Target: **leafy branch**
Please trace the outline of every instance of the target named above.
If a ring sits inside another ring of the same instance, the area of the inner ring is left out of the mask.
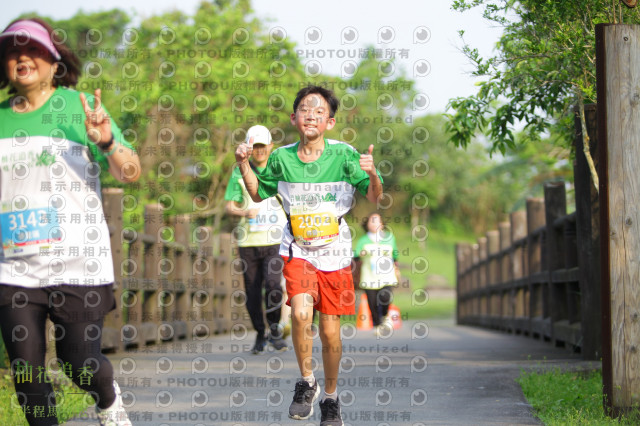
[[[625,9],[619,0],[590,0],[579,2],[565,2],[526,0],[455,0],[452,8],[461,12],[482,6],[484,19],[503,26],[504,31],[498,43],[495,56],[483,58],[476,49],[464,41],[464,31],[459,31],[463,44],[462,50],[474,67],[473,76],[483,78],[475,95],[449,100],[446,128],[450,135],[450,140],[457,146],[466,148],[477,133],[484,133],[489,138],[491,154],[497,151],[504,153],[515,146],[514,129],[518,126],[523,127],[525,137],[522,142],[538,142],[542,135],[552,132],[560,136],[561,143],[572,151],[574,134],[573,110],[577,107],[583,130],[586,126],[583,113],[585,103],[595,102],[595,26],[599,23],[640,22],[637,9]],[[583,131],[584,150],[596,187],[599,180],[589,152],[588,135]]]

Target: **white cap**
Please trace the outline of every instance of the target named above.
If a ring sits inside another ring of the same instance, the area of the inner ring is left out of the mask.
[[[253,144],[260,144],[269,145],[272,141],[270,132],[268,128],[264,126],[260,125],[255,125],[248,129],[246,137],[246,142],[249,142],[252,137],[253,139]]]

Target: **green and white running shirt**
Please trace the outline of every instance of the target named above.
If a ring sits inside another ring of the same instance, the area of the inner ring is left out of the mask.
[[[300,141],[277,149],[270,155],[265,172],[258,176],[259,184],[258,194],[264,199],[279,194],[282,198],[285,211],[290,217],[291,229],[286,227],[280,250],[281,255],[288,256],[291,246],[293,257],[305,259],[314,265],[317,269],[325,271],[335,271],[350,265],[352,254],[352,239],[348,225],[341,219],[353,206],[355,189],[365,196],[369,185],[369,176],[360,168],[359,161],[360,155],[352,146],[340,141],[325,139],[325,148],[322,154],[315,162],[303,163],[296,154]]]
[[[0,283],[28,287],[48,286],[61,284],[84,285],[99,285],[114,282],[114,275],[109,232],[102,209],[100,175],[108,171],[108,163],[101,150],[88,140],[84,123],[85,115],[79,96],[79,92],[65,88],[57,88],[48,101],[36,111],[21,113],[13,112],[8,100],[0,103],[0,235],[2,242],[0,257]],[[112,131],[115,139],[129,148],[120,131],[112,120]]]
[[[395,238],[390,232],[383,232],[374,234],[368,233],[360,238],[357,243],[354,252],[354,257],[360,259],[362,263],[361,267],[360,280],[359,286],[364,289],[376,290],[388,286],[397,286],[398,282],[395,272],[395,262],[398,258],[398,251]]]
[[[225,194],[225,201],[234,201],[239,203],[244,210],[259,209],[258,214],[253,218],[242,217],[234,231],[239,247],[253,247],[275,245],[281,243],[284,229],[287,224],[287,219],[280,204],[275,197],[271,197],[258,203],[254,203],[247,191],[240,170],[236,166],[232,173]],[[262,173],[264,168],[256,168],[257,173]]]

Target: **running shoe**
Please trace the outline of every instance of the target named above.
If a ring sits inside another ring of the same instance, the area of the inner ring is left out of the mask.
[[[320,390],[316,381],[313,386],[310,386],[306,380],[299,380],[295,386],[293,400],[289,408],[289,417],[294,419],[303,420],[309,418],[313,413],[313,405],[318,397]]]
[[[100,426],[132,426],[124,407],[121,395],[121,391],[115,379],[113,383],[116,395],[116,399],[111,406],[105,409],[101,409],[96,406],[96,411]]]
[[[251,351],[252,354],[260,354],[264,352],[267,343],[267,339],[265,338],[264,334],[260,333],[257,334],[254,346]]]
[[[269,344],[277,351],[284,351],[288,350],[288,347],[284,339],[278,337],[270,336],[268,340]]]
[[[341,410],[340,406],[339,399],[334,400],[329,398],[326,398],[319,404],[321,412],[321,421],[320,426],[343,426],[343,423],[341,415]]]

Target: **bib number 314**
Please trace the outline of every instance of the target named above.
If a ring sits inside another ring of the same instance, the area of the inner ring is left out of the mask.
[[[45,208],[27,209],[25,210],[8,212],[0,214],[0,230],[2,238],[2,244],[5,257],[14,257],[34,254],[38,253],[41,246],[47,246],[60,239],[59,230],[57,233],[58,224],[56,211]]]

